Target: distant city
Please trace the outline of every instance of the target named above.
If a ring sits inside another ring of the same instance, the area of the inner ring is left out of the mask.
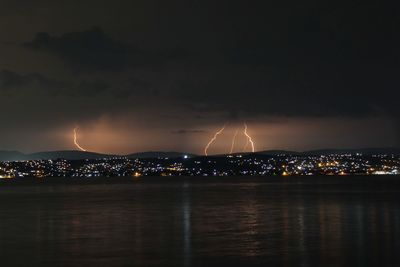
[[[45,178],[58,177],[79,177],[83,178],[98,177],[131,177],[154,176],[292,176],[315,175],[400,175],[400,153],[377,153],[371,152],[365,153],[352,151],[348,152],[331,152],[297,153],[276,151],[272,152],[222,155],[214,156],[197,156],[188,154],[164,153],[159,156],[155,157],[156,153],[148,154],[144,157],[124,156],[105,156],[96,158],[96,154],[90,154],[92,158],[82,159],[67,159],[63,158],[51,159],[37,159],[6,161],[0,161],[0,178],[7,179],[29,177]]]

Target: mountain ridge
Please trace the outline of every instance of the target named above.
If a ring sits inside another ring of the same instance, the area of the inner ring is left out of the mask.
[[[197,156],[193,154],[180,152],[168,151],[151,151],[132,153],[125,155],[121,155],[100,153],[87,151],[71,150],[66,150],[46,151],[31,153],[23,153],[18,151],[14,151],[0,150],[0,161],[12,161],[35,160],[39,160],[58,159],[60,158],[68,160],[98,159],[103,158],[121,157],[134,158],[156,158],[160,157],[165,158],[176,158],[186,156],[192,157]]]
[[[71,150],[46,151],[31,153],[23,153],[18,151],[6,150],[0,150],[0,161],[12,161],[35,160],[43,159],[43,160],[63,158],[63,159],[72,160],[95,159],[117,157],[126,157],[131,159],[138,158],[178,158],[186,156],[191,157],[203,157],[203,155],[198,155],[190,153],[186,153],[173,151],[149,151],[132,153],[124,155],[108,154],[87,151]],[[378,147],[374,148],[346,149],[322,149],[303,151],[302,152],[285,150],[268,150],[255,152],[254,155],[272,155],[270,156],[279,155],[317,155],[340,154],[352,154],[359,153],[368,155],[377,154],[393,154],[400,155],[400,148],[392,147],[383,147],[381,148]],[[248,152],[236,153],[234,155],[241,155],[253,154]],[[213,155],[211,156],[218,157],[224,156],[228,154],[221,154],[217,155]]]

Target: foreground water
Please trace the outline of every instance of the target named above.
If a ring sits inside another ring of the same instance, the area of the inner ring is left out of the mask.
[[[182,178],[144,178],[139,180],[117,181],[104,180],[81,183],[42,182],[38,183],[0,183],[0,266],[7,266],[400,266],[400,177],[314,177],[310,178],[226,178],[222,179]]]

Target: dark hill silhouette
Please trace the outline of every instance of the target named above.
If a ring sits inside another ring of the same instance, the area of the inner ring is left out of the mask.
[[[0,161],[13,161],[26,160],[28,156],[20,152],[16,151],[8,151],[0,150]]]
[[[358,153],[367,155],[380,154],[392,154],[399,155],[400,153],[400,148],[363,148],[359,149],[326,149],[314,150],[303,152],[303,154],[310,155],[318,155],[337,154],[354,154]]]
[[[126,156],[126,157],[131,158],[177,158],[184,157],[185,155],[189,157],[195,157],[196,155],[188,153],[176,152],[171,152],[153,151],[148,151],[150,152],[145,152],[133,153]]]
[[[25,160],[54,159],[58,159],[60,158],[70,160],[94,159],[116,157],[139,158],[176,158],[183,157],[186,155],[190,157],[194,157],[195,155],[189,153],[173,152],[142,152],[125,155],[101,154],[102,153],[89,152],[74,150],[65,150],[61,151],[52,151],[38,152],[29,154],[25,154],[17,151],[0,151],[0,161],[20,161]]]
[[[60,158],[70,160],[94,159],[113,157],[114,155],[103,154],[99,153],[84,151],[70,150],[66,150],[64,151],[50,151],[33,153],[28,155],[30,160],[31,159],[55,159]]]
[[[0,150],[0,161],[13,161],[46,159],[56,159],[60,158],[70,160],[95,159],[115,157],[125,157],[133,159],[138,158],[180,158],[185,156],[185,155],[191,158],[196,157],[201,157],[203,156],[180,152],[167,152],[159,151],[141,152],[124,155],[100,154],[102,153],[89,152],[73,150],[53,151],[49,151],[26,154],[16,151],[5,151]],[[400,148],[365,148],[361,149],[327,149],[313,150],[301,152],[280,150],[274,150],[260,151],[253,154],[266,156],[283,155],[281,154],[290,155],[316,155],[339,154],[352,154],[359,153],[367,155],[378,154],[391,154],[400,155]],[[219,155],[212,155],[212,157],[219,157],[226,156],[226,154]],[[238,153],[236,154],[248,155],[253,153]]]

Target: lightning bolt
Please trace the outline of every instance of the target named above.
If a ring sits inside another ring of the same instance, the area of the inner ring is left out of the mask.
[[[246,135],[246,143],[243,149],[243,152],[245,152],[247,148],[249,143],[249,140]]]
[[[244,134],[247,138],[247,142],[245,147],[246,149],[249,142],[251,145],[252,151],[254,154],[255,150],[254,142],[251,137],[248,133],[247,131],[248,127],[246,123],[244,123]]]
[[[239,129],[237,129],[233,137],[231,147],[230,154],[232,154],[234,149],[236,139]]]
[[[78,127],[75,127],[73,131],[74,131],[74,143],[77,148],[82,151],[87,151],[87,150],[81,147],[77,141],[77,131]]]
[[[226,126],[226,124],[218,131],[217,131],[211,139],[206,146],[204,150],[204,153],[207,157],[208,155],[208,153],[207,152],[210,146],[217,138],[217,136],[223,132]]]

